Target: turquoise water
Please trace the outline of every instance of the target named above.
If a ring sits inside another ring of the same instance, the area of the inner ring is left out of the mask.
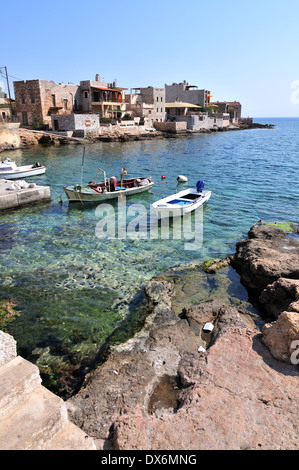
[[[67,376],[88,366],[114,329],[130,316],[143,297],[140,290],[152,276],[162,272],[172,266],[193,261],[225,256],[234,251],[236,241],[245,236],[252,224],[261,219],[265,221],[299,221],[298,199],[299,195],[298,173],[299,165],[299,119],[271,119],[256,119],[256,122],[275,124],[275,130],[263,129],[227,132],[168,139],[121,143],[99,143],[86,146],[83,181],[90,181],[100,166],[111,176],[120,174],[121,167],[125,166],[129,176],[152,176],[155,185],[150,192],[131,197],[127,203],[142,203],[148,210],[151,203],[186,186],[178,186],[176,175],[183,174],[188,177],[187,186],[194,186],[199,179],[205,180],[205,189],[212,190],[212,196],[203,211],[203,244],[199,250],[185,250],[185,239],[114,239],[98,239],[95,234],[98,218],[93,207],[70,207],[62,186],[80,183],[83,146],[42,147],[16,151],[6,154],[20,165],[39,161],[48,167],[47,174],[30,179],[38,184],[51,186],[53,200],[49,203],[37,205],[1,215],[0,237],[1,287],[2,298],[12,299],[16,302],[15,315],[8,319],[0,316],[0,328],[15,336],[21,354],[34,361],[55,380],[59,376]],[[117,203],[112,207],[117,215]]]

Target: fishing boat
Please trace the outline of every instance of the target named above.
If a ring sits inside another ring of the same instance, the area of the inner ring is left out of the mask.
[[[83,183],[64,187],[64,190],[70,202],[92,202],[99,203],[107,200],[114,199],[120,196],[129,196],[141,193],[149,190],[155,185],[151,177],[145,178],[147,177],[123,178],[127,171],[122,171],[119,181],[113,176],[107,179],[105,170],[99,169],[98,170],[94,181],[90,181],[88,184],[82,185]],[[103,174],[103,180],[98,181],[102,174]]]
[[[202,206],[210,199],[212,192],[210,191],[203,190],[204,186],[204,182],[198,181],[196,189],[190,188],[181,191],[171,195],[163,198],[157,201],[150,206],[155,210],[158,218],[183,216],[184,215],[192,212]]]
[[[17,166],[15,162],[12,162],[7,156],[0,164],[0,178],[5,178],[3,179],[9,180],[25,178],[38,175],[45,173],[47,167],[43,166],[38,162],[34,164],[21,166]]]

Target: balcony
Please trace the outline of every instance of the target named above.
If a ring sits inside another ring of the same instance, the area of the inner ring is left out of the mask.
[[[92,106],[103,105],[113,105],[117,104],[119,105],[127,103],[124,101],[126,100],[111,99],[107,100],[100,99],[92,101]]]

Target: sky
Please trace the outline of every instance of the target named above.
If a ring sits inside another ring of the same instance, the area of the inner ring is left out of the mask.
[[[252,0],[246,3],[235,0],[216,0],[212,2],[200,0],[150,0],[113,1],[91,0],[84,2],[76,0],[54,0],[50,2],[14,0],[13,2],[1,2],[1,38],[0,67],[7,67],[11,92],[13,97],[13,81],[36,79],[78,84],[83,80],[94,80],[97,73],[102,80],[110,83],[116,80],[118,87],[131,88],[151,86],[157,87],[185,81],[202,89],[210,90],[214,101],[241,101],[243,117],[299,117],[299,69],[298,65],[299,45],[299,0]],[[0,84],[7,92],[7,85],[1,68]]]

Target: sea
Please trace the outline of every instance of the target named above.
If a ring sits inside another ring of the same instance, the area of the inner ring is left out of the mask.
[[[178,137],[127,142],[102,142],[85,145],[75,145],[35,147],[4,153],[19,165],[39,162],[47,166],[47,173],[25,181],[51,187],[52,201],[4,213],[0,217],[0,259],[1,267],[0,290],[1,297],[0,316],[0,329],[12,335],[16,340],[19,354],[38,364],[48,386],[53,389],[76,373],[85,373],[97,360],[117,330],[133,334],[137,323],[134,315],[144,300],[144,288],[149,280],[173,267],[196,261],[224,258],[235,251],[236,242],[245,237],[253,224],[261,220],[268,222],[299,222],[299,118],[256,118],[255,122],[274,125],[273,129],[266,128],[190,135],[182,138]],[[155,184],[151,190],[121,201],[128,214],[127,226],[133,223],[133,231],[119,235],[117,228],[120,206],[118,201],[100,207],[69,204],[64,191],[65,186],[93,180],[99,168],[105,170],[107,176],[119,176],[124,167],[128,176],[151,176]],[[211,197],[197,218],[191,219],[191,229],[195,243],[182,231],[179,236],[169,221],[169,231],[161,237],[156,232],[151,236],[149,227],[138,236],[138,214],[150,214],[150,206],[154,201],[188,187],[195,187],[198,180],[204,181],[206,189],[212,191]],[[178,175],[185,175],[189,182],[182,185],[177,180]],[[131,318],[134,326],[130,327]]]

